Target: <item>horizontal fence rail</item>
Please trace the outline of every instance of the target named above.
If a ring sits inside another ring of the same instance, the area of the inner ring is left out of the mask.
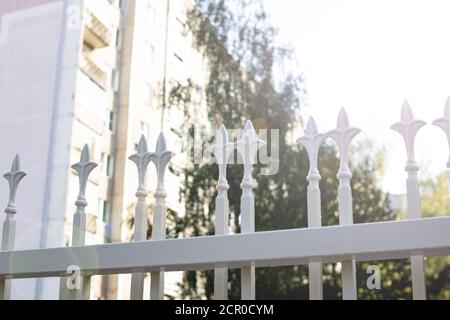
[[[195,270],[211,270],[218,267],[239,268],[254,261],[256,267],[267,267],[306,264],[310,262],[335,262],[351,259],[358,261],[365,261],[408,258],[413,255],[434,256],[445,256],[450,254],[450,216],[423,219],[324,227],[261,232],[218,236],[210,236],[176,239],[98,245],[8,252],[0,252],[0,278],[8,277],[15,278],[51,277],[64,276],[69,265],[77,265],[84,274],[94,275],[101,274],[114,274],[136,272],[148,272],[162,268],[168,271]]]

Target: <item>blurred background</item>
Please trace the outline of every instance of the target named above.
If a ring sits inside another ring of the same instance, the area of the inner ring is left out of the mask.
[[[335,128],[339,108],[346,107],[351,125],[363,129],[353,142],[351,161],[354,223],[406,219],[406,151],[401,136],[389,127],[399,121],[403,100],[409,101],[415,117],[428,122],[416,138],[416,160],[419,165],[422,217],[448,215],[449,199],[447,163],[449,149],[445,134],[430,122],[443,116],[450,89],[450,3],[445,0],[363,0],[315,0],[1,0],[0,7],[0,172],[7,172],[15,153],[21,154],[23,168],[28,174],[17,196],[17,250],[69,245],[79,179],[69,167],[78,161],[83,145],[89,143],[91,155],[99,165],[90,178],[87,189],[87,244],[132,241],[137,177],[135,165],[126,159],[136,151],[140,136],[146,135],[152,150],[161,131],[166,134],[169,149],[176,152],[166,179],[168,214],[167,237],[187,237],[214,234],[214,203],[218,173],[216,165],[193,162],[194,126],[206,132],[223,124],[230,129],[241,129],[246,119],[252,120],[256,130],[279,129],[279,171],[269,177],[258,174],[265,165],[259,164],[256,169],[256,231],[307,227],[306,193],[309,164],[305,149],[297,147],[296,139],[303,135],[307,119],[313,115],[321,133]],[[406,259],[357,263],[358,299],[412,299],[410,262]],[[256,298],[261,299],[308,299],[308,266],[261,268],[256,270]],[[340,162],[335,144],[327,138],[319,152],[322,200],[322,225],[338,225],[336,175]],[[165,295],[167,299],[210,299],[213,292],[213,272],[167,273]],[[427,293],[429,299],[450,299],[450,270],[448,257],[426,258]],[[13,299],[57,299],[59,288],[59,279],[13,280]],[[130,275],[93,277],[91,299],[129,299]],[[229,165],[230,233],[240,233],[239,212],[242,165]],[[340,263],[324,265],[324,298],[341,299]],[[368,265],[378,265],[381,271],[381,290],[369,290],[366,285]],[[240,298],[240,270],[229,270],[229,294],[232,299]],[[0,184],[0,203],[7,205],[7,182]],[[149,191],[155,192],[155,170],[149,167]],[[154,200],[150,195],[148,216],[151,223]],[[147,276],[145,294],[148,299],[150,280]]]

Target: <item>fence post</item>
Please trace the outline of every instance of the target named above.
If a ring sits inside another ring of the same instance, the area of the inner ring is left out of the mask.
[[[72,246],[82,246],[85,244],[86,224],[86,218],[85,209],[88,204],[86,200],[86,188],[89,176],[93,169],[97,167],[96,163],[90,159],[89,146],[86,144],[83,149],[81,154],[80,161],[72,166],[72,169],[76,171],[79,177],[79,193],[75,204],[77,208],[73,219]],[[60,287],[60,299],[65,300],[69,299],[72,300],[88,300],[90,295],[90,276],[82,276],[81,289],[74,288],[76,289],[69,288],[68,283],[71,279],[66,277],[61,278]]]
[[[145,184],[147,168],[151,159],[149,154],[145,137],[142,135],[139,142],[137,153],[128,158],[135,163],[137,167],[139,183],[136,194],[137,202],[135,210],[134,229],[134,241],[143,241],[147,239],[147,221],[148,223],[147,212],[148,208],[146,204],[146,198],[148,194]],[[131,279],[131,285],[130,300],[143,300],[143,293],[145,273],[133,273]]]
[[[319,185],[321,178],[317,165],[319,148],[326,135],[318,133],[316,123],[312,117],[308,119],[305,135],[297,140],[298,143],[304,146],[308,154],[310,167],[307,179],[309,181],[307,192],[308,227],[321,227],[321,197]],[[309,296],[311,300],[323,300],[322,270],[322,262],[309,262]]]
[[[419,186],[417,172],[419,168],[415,160],[414,151],[414,140],[418,130],[425,125],[425,122],[415,119],[409,105],[405,100],[401,114],[401,120],[390,127],[399,133],[403,138],[406,146],[407,158],[407,163],[405,169],[408,175],[406,184],[407,188],[407,215],[408,219],[417,219],[421,217],[420,208],[420,199]],[[412,278],[413,298],[415,300],[426,300],[426,291],[424,267],[424,257],[421,255],[411,256],[411,268]]]
[[[26,173],[20,170],[20,158],[17,154],[13,161],[10,172],[6,173],[3,177],[9,182],[9,199],[8,204],[5,210],[6,216],[3,226],[1,249],[1,251],[13,251],[15,246],[16,221],[15,221],[14,217],[17,212],[15,201],[16,194],[19,183],[26,175]],[[11,300],[11,280],[5,279],[0,279],[0,300]]]
[[[446,135],[448,143],[449,151],[449,157],[446,164],[448,169],[450,169],[450,97],[448,97],[446,103],[444,110],[444,116],[434,121],[433,120],[433,125],[440,127],[444,132]]]
[[[227,165],[229,157],[234,148],[233,144],[229,142],[228,134],[226,129],[222,124],[217,132],[215,145],[212,148],[218,164],[219,173],[219,177],[217,186],[218,194],[216,198],[215,209],[216,207],[215,220],[215,235],[223,235],[228,234],[229,220],[229,204],[227,192],[228,192],[229,186],[226,175]],[[228,299],[228,268],[215,268],[214,273],[214,300],[224,300]]]
[[[336,141],[339,151],[340,161],[340,165],[337,177],[339,181],[338,195],[339,225],[348,225],[353,224],[352,191],[351,190],[350,182],[352,175],[349,165],[349,161],[350,145],[352,140],[361,130],[350,126],[348,117],[344,108],[342,108],[338,114],[337,128],[328,133],[329,136]],[[343,300],[357,300],[356,274],[355,259],[345,261],[342,261],[342,278]]]
[[[165,199],[167,196],[164,185],[164,181],[166,168],[170,160],[175,154],[172,152],[167,150],[166,141],[163,133],[161,133],[158,138],[156,149],[156,151],[149,154],[151,161],[155,164],[157,176],[157,187],[154,195],[155,199],[155,209],[153,215],[153,225],[152,240],[160,240],[166,238],[166,212]],[[164,297],[164,270],[157,272],[151,272],[151,289],[150,296],[151,300],[162,300]]]
[[[256,134],[251,121],[247,120],[244,127],[241,138],[236,144],[238,153],[241,155],[244,167],[244,174],[241,186],[242,191],[241,202],[241,233],[251,233],[255,231],[255,226],[254,222],[255,218],[255,207],[253,190],[255,186],[252,175],[253,167],[258,150],[265,142],[257,138]],[[249,266],[241,268],[241,298],[244,300],[255,300],[255,268],[253,262]]]

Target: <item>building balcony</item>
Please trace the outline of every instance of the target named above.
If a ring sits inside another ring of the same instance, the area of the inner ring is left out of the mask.
[[[110,90],[105,91],[98,85],[84,72],[80,70],[77,75],[77,81],[75,97],[75,106],[74,110],[75,116],[80,122],[98,135],[106,138],[110,137],[110,132],[108,128],[110,116],[110,111],[113,107],[113,92]],[[82,146],[85,141],[77,141],[76,145]]]
[[[86,0],[84,8],[84,40],[90,44],[94,49],[103,48],[109,46],[115,46],[115,35],[120,23],[120,10],[114,5],[113,1],[105,0]]]
[[[105,47],[110,46],[113,40],[113,33],[109,27],[105,24],[89,9],[85,7],[84,18],[84,37],[85,41],[89,43],[92,47],[97,48],[101,48]]]
[[[81,70],[82,71],[99,86],[103,89],[106,90],[106,89],[108,85],[108,74],[95,63],[88,53],[83,53],[80,58],[80,62],[79,66]]]

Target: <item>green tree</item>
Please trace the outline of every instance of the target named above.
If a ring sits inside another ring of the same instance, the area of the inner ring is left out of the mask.
[[[443,216],[447,215],[450,207],[449,188],[449,175],[447,171],[434,178],[429,178],[421,183],[421,209],[423,217]],[[427,281],[428,297],[434,299],[450,299],[450,261],[449,257],[430,257],[426,259],[426,277]]]
[[[240,128],[247,119],[252,119],[256,129],[279,129],[279,172],[272,176],[256,175],[256,231],[307,227],[306,190],[307,186],[306,177],[309,167],[306,152],[290,142],[293,130],[301,121],[299,114],[301,99],[304,95],[301,76],[292,68],[283,68],[294,64],[293,51],[277,42],[277,31],[270,23],[261,0],[226,1],[222,0],[195,0],[196,5],[188,13],[186,32],[193,34],[194,46],[205,55],[209,66],[208,82],[205,91],[209,120],[214,128],[222,124],[231,129]],[[354,148],[351,166],[353,171],[352,188],[354,199],[354,223],[379,221],[395,219],[386,197],[378,184],[384,150],[377,150],[371,142],[363,141]],[[180,195],[186,206],[186,213],[184,217],[173,218],[172,235],[196,236],[214,234],[214,203],[218,173],[217,166],[210,164],[200,165],[196,164],[189,167],[184,171],[185,183]],[[357,263],[358,297],[362,299],[388,299],[409,298],[411,293],[409,260]],[[307,265],[277,268],[259,268],[256,272],[256,290],[258,299],[308,299],[308,278]],[[321,182],[323,222],[325,226],[338,224],[337,203],[337,174],[339,163],[335,147],[328,142],[321,147],[319,159],[319,168],[323,177]],[[201,272],[186,272],[181,286],[184,298],[211,298],[213,291],[213,271]],[[228,170],[230,209],[230,219],[234,231],[239,232],[239,211],[241,190],[242,166],[230,165]],[[169,93],[169,106],[184,109],[191,105],[191,91],[201,89],[190,80],[173,86]],[[324,269],[324,298],[333,299],[341,298],[341,280],[338,264],[325,264]],[[367,290],[366,285],[368,264],[377,264],[382,269],[382,290]],[[229,270],[230,288],[229,293],[230,299],[238,299],[240,295],[240,270]],[[186,129],[192,137],[194,121],[186,110]],[[261,165],[256,165],[255,173],[261,171]]]

